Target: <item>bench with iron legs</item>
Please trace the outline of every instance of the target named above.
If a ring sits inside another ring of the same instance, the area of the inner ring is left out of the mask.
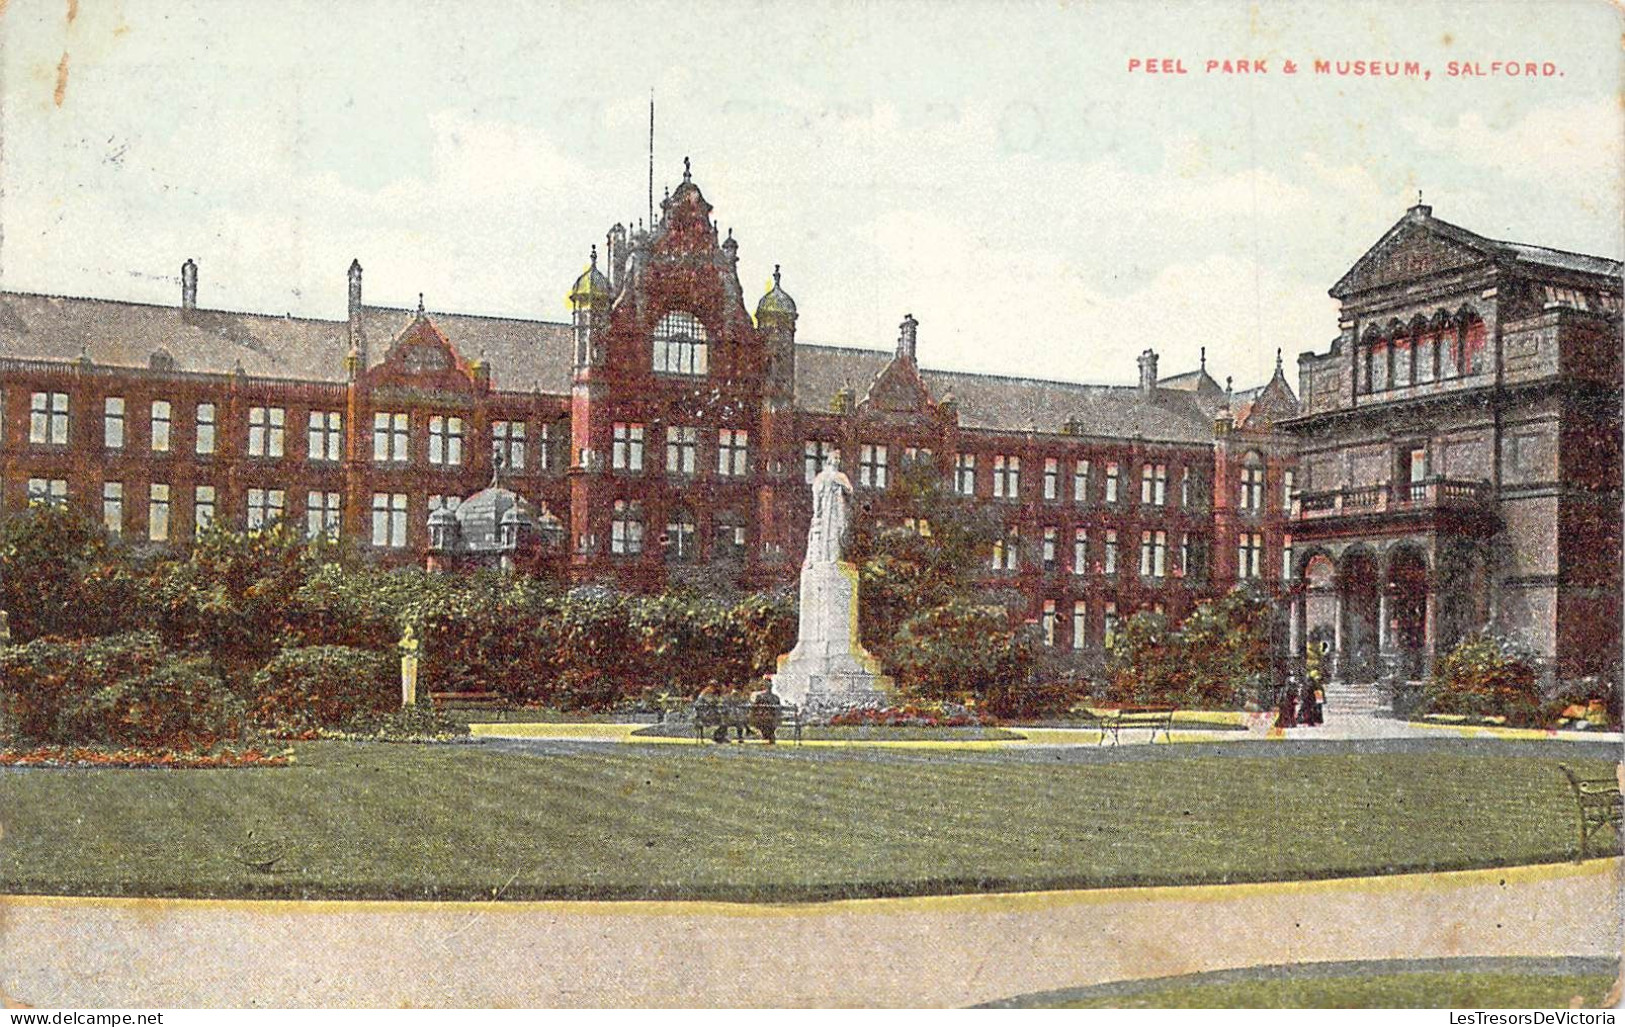
[[[1157,733],[1162,731],[1165,741],[1171,742],[1171,721],[1178,707],[1170,705],[1137,705],[1097,711],[1089,710],[1079,711],[1082,724],[1099,730],[1101,734],[1097,744],[1104,744],[1109,736],[1114,746],[1120,744],[1122,730],[1149,729],[1148,742],[1154,742]]]
[[[704,743],[708,737],[725,742],[727,731],[733,731],[738,742],[744,743],[748,729],[762,734],[761,727],[770,721],[776,733],[788,731],[797,745],[802,742],[802,724],[799,707],[794,704],[759,705],[743,700],[702,700],[694,702],[693,719],[696,743]]]
[[[1620,837],[1622,818],[1625,802],[1617,779],[1583,779],[1565,764],[1558,764],[1570,786],[1577,805],[1579,847],[1575,862],[1580,862],[1587,856],[1589,839],[1599,828],[1612,827],[1617,841]]]

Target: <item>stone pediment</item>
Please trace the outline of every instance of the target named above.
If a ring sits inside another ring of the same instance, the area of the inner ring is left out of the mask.
[[[1425,208],[1414,208],[1357,261],[1330,291],[1332,296],[1341,299],[1353,294],[1416,280],[1436,273],[1469,267],[1491,261],[1500,254],[1495,242],[1432,218]]]

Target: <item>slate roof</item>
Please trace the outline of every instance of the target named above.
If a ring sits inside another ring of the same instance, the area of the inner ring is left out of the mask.
[[[97,364],[145,368],[160,348],[172,356],[179,371],[227,374],[239,366],[251,377],[338,383],[345,380],[344,359],[349,347],[345,321],[202,309],[186,312],[175,306],[0,291],[0,357],[68,361],[85,354]],[[1161,388],[1152,403],[1134,386],[1107,386],[924,369],[921,376],[938,402],[951,393],[958,400],[962,425],[999,430],[1057,432],[1070,420],[1078,420],[1089,434],[1197,443],[1212,440],[1212,403],[1185,387]],[[429,312],[433,322],[467,360],[486,360],[497,389],[561,394],[569,392],[572,330],[568,324],[512,318]],[[836,391],[849,383],[861,398],[874,378],[891,361],[892,352],[806,344],[798,346],[796,404],[809,411],[827,411]],[[364,306],[370,363],[380,363],[391,342],[410,324],[415,312],[406,309]]]

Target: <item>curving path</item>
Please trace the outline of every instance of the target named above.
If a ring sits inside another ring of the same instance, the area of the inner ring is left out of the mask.
[[[1493,956],[1619,956],[1622,863],[1611,858],[1581,864],[1295,883],[876,900],[776,907],[697,903],[382,903],[0,898],[0,985],[12,999],[34,1005],[142,1007],[253,1006],[961,1006],[1103,982],[1279,963]]]

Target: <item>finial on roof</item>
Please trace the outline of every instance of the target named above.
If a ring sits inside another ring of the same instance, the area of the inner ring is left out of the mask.
[[[1422,189],[1418,188],[1417,193],[1417,205],[1419,206],[1423,205],[1423,193]]]
[[[1282,349],[1278,347],[1277,349],[1275,365],[1275,370],[1276,374],[1282,374],[1283,368]]]
[[[417,314],[420,316],[424,315],[425,311],[424,300],[424,295],[421,291],[418,297]]]
[[[590,249],[590,262],[592,267],[596,269],[597,257],[596,243],[593,243]]]
[[[780,265],[776,263],[772,275],[775,288],[780,287],[781,275]]]
[[[1205,372],[1206,363],[1205,346],[1200,347],[1199,370]]]
[[[1233,377],[1227,375],[1225,385],[1227,395],[1233,391],[1232,383],[1233,381]]]
[[[691,165],[689,156],[684,156],[684,170],[683,179],[685,183],[691,182]]]

